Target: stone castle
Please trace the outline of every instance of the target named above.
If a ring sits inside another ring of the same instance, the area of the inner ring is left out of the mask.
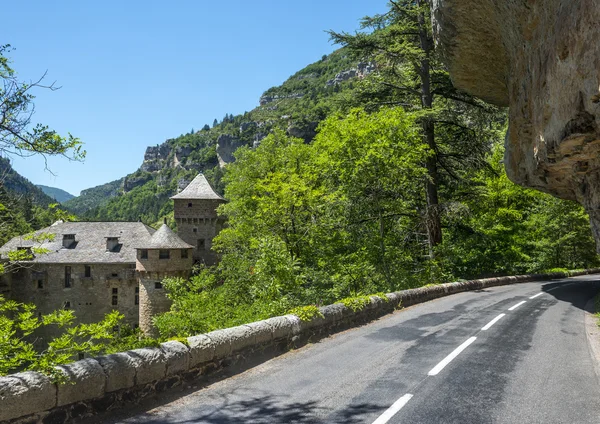
[[[189,277],[194,261],[213,265],[218,259],[210,249],[214,238],[223,226],[225,219],[217,215],[216,208],[226,201],[214,191],[204,176],[200,174],[182,191],[173,197],[177,234],[164,224],[157,230],[139,222],[58,222],[35,233],[51,235],[52,241],[37,242],[25,236],[17,236],[0,248],[0,254],[5,262],[8,251],[29,250],[36,246],[46,249],[47,253],[35,255],[32,260],[15,264],[14,270],[0,277],[0,292],[5,298],[36,305],[40,315],[59,309],[70,309],[74,311],[79,322],[88,323],[99,321],[110,311],[117,310],[125,315],[125,322],[134,327],[139,326],[145,334],[155,335],[151,317],[170,309],[170,303],[161,284],[166,277]]]

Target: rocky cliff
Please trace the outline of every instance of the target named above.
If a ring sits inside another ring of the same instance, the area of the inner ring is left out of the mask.
[[[600,35],[600,0],[579,0],[575,1],[553,0],[433,0],[434,33],[456,86],[493,104],[509,107],[510,125],[506,142],[506,168],[510,178],[517,183],[544,191],[565,199],[575,200],[583,204],[589,214],[594,235],[600,247],[600,131],[598,126],[600,115],[600,46],[597,41]]]

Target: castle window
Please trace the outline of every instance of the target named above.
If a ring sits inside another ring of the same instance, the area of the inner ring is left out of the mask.
[[[62,240],[63,247],[68,248],[76,247],[75,246],[75,234],[63,234],[63,242]]]
[[[155,285],[155,289],[162,289],[163,287],[162,283],[160,282],[156,282]]]
[[[37,280],[37,285],[38,289],[43,289],[44,285],[43,284],[43,280]]]
[[[112,294],[114,295],[118,294],[118,288],[112,288]]]
[[[183,259],[187,259],[188,257],[188,249],[181,249],[181,258]]]
[[[71,308],[71,304],[70,301],[66,301],[64,304],[63,309],[65,310],[69,310]]]
[[[205,250],[205,239],[198,239],[197,242],[197,249],[200,250]]]
[[[114,277],[118,277],[118,273],[112,273],[111,276]]]
[[[191,203],[193,202],[189,202],[188,204],[188,208],[191,208],[193,204]]]
[[[197,233],[197,228],[193,228],[193,232],[196,233]]]
[[[79,352],[78,355],[78,359],[81,360],[85,358],[85,353],[81,352]]]
[[[140,258],[143,259],[148,259],[148,251],[147,249],[143,249],[141,250],[140,251]]]
[[[136,287],[135,290],[134,304],[137,305],[139,305],[139,287]]]
[[[84,268],[84,274],[85,278],[90,278],[91,276],[91,266],[87,265],[85,265]]]
[[[169,250],[165,250],[161,249],[160,251],[159,249],[159,259],[169,259],[170,257],[170,252]]]
[[[118,304],[118,295],[113,295],[112,298],[112,304],[113,306],[117,306]]]
[[[71,267],[69,266],[65,266],[65,271],[64,284],[65,288],[70,288],[71,286]]]
[[[106,240],[106,250],[112,252],[119,252],[121,247],[121,244],[119,244],[119,238],[117,237],[107,237]]]

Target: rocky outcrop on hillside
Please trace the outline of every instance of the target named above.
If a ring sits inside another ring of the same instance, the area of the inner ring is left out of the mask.
[[[302,93],[291,93],[293,94],[283,95],[264,95],[260,97],[259,102],[260,106],[263,106],[267,104],[277,100],[290,99],[298,99],[303,97],[305,95]]]
[[[575,200],[583,204],[590,216],[593,233],[600,247],[600,94],[600,46],[597,42],[600,35],[600,0],[580,0],[576,1],[548,0],[534,1],[506,0],[499,2],[488,0],[433,0],[434,30],[439,46],[448,65],[452,79],[456,86],[493,104],[509,107],[510,126],[507,136],[506,167],[509,177],[517,183],[544,191],[565,199]]]
[[[287,128],[287,134],[292,137],[301,138],[307,143],[311,142],[316,135],[317,134],[316,130],[319,123],[310,121],[312,122],[290,122]]]
[[[376,68],[374,62],[360,62],[357,67],[337,73],[334,78],[327,81],[326,84],[328,86],[332,86],[336,85],[353,78],[362,78],[371,73],[374,72]]]
[[[218,137],[216,150],[220,168],[224,167],[226,164],[234,162],[235,158],[234,159],[233,153],[240,147],[246,144],[245,142],[234,136],[227,134],[223,134]]]

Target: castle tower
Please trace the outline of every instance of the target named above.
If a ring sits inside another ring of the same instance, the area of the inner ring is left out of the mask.
[[[216,211],[217,207],[226,201],[214,191],[204,176],[200,173],[183,191],[172,197],[174,204],[174,215],[177,225],[177,232],[181,239],[194,247],[194,260],[210,265],[218,261],[217,255],[211,250],[213,238],[220,232],[226,219],[218,216]]]
[[[146,335],[155,336],[156,330],[151,322],[154,315],[169,311],[172,302],[167,298],[162,284],[162,280],[169,277],[175,277],[188,278],[190,274],[193,263],[192,251],[193,247],[182,240],[164,223],[152,236],[148,245],[136,247],[136,268],[139,285],[139,324],[141,329]]]

